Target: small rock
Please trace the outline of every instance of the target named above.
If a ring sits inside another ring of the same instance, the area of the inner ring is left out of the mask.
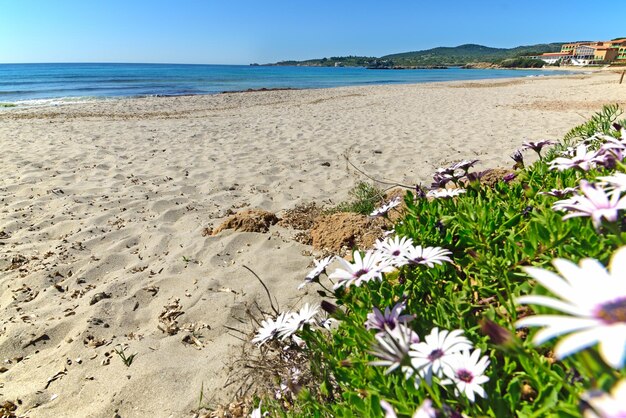
[[[330,162],[324,162],[320,164],[322,165],[320,166],[329,167],[331,166]]]
[[[101,292],[94,295],[89,304],[92,305],[93,305],[104,299],[106,299],[111,298],[111,294],[103,292]]]

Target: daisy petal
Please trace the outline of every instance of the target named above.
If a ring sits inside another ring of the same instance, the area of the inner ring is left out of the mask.
[[[587,348],[597,343],[602,333],[596,328],[593,328],[575,333],[568,336],[559,341],[555,347],[555,354],[558,359],[562,359],[579,351]]]
[[[611,366],[616,369],[620,369],[624,366],[624,362],[626,359],[626,324],[620,324],[605,328],[606,332],[601,340],[599,350],[604,360]]]
[[[543,306],[555,309],[565,313],[568,313],[574,315],[586,315],[587,311],[577,306],[552,298],[546,296],[534,295],[530,295],[528,296],[523,296],[518,298],[517,302],[521,304],[530,304]]]

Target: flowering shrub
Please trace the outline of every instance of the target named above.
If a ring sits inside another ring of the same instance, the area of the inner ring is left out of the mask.
[[[311,306],[298,313],[265,320],[258,332],[255,342],[298,336],[317,383],[300,388],[294,403],[286,407],[270,400],[262,404],[276,416],[315,416],[542,417],[622,417],[626,408],[626,238],[624,231],[626,131],[615,122],[617,108],[609,108],[596,115],[591,122],[568,133],[567,143],[528,142],[513,156],[518,172],[492,187],[480,186],[480,176],[469,172],[476,161],[464,161],[436,172],[431,192],[406,195],[407,214],[395,227],[395,235],[378,242],[373,249],[354,252],[352,260],[319,260],[305,282],[320,282],[323,308],[338,323],[333,329],[319,327]],[[524,166],[523,152],[538,152],[540,159],[533,164]],[[457,187],[445,189],[450,182]]]

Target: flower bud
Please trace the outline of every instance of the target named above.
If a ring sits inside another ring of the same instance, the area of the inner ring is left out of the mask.
[[[484,335],[488,336],[490,340],[493,344],[503,346],[507,346],[514,342],[512,333],[508,330],[499,325],[493,321],[487,318],[483,318],[480,322],[481,331]]]

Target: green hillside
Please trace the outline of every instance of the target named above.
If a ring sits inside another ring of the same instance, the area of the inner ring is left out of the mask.
[[[397,65],[438,65],[443,64],[450,65],[481,61],[488,62],[498,62],[504,59],[528,55],[540,54],[546,52],[556,52],[560,51],[562,43],[550,43],[525,46],[521,46],[513,48],[495,48],[474,44],[467,44],[454,47],[439,47],[427,50],[408,52],[383,56],[381,59],[387,60],[391,60]]]
[[[283,61],[271,65],[292,65],[315,66],[335,66],[335,63],[344,66],[367,66],[378,58],[374,57],[354,56],[341,56],[339,57],[335,57],[297,61],[293,60]]]
[[[503,60],[520,56],[540,54],[546,52],[556,52],[560,51],[562,43],[551,43],[507,48],[495,48],[474,44],[467,44],[454,47],[440,47],[424,50],[386,55],[381,57],[345,56],[306,60],[302,61],[282,61],[271,65],[333,66],[360,66],[380,68],[397,67],[426,66],[459,65],[475,62],[486,62],[499,63]]]

